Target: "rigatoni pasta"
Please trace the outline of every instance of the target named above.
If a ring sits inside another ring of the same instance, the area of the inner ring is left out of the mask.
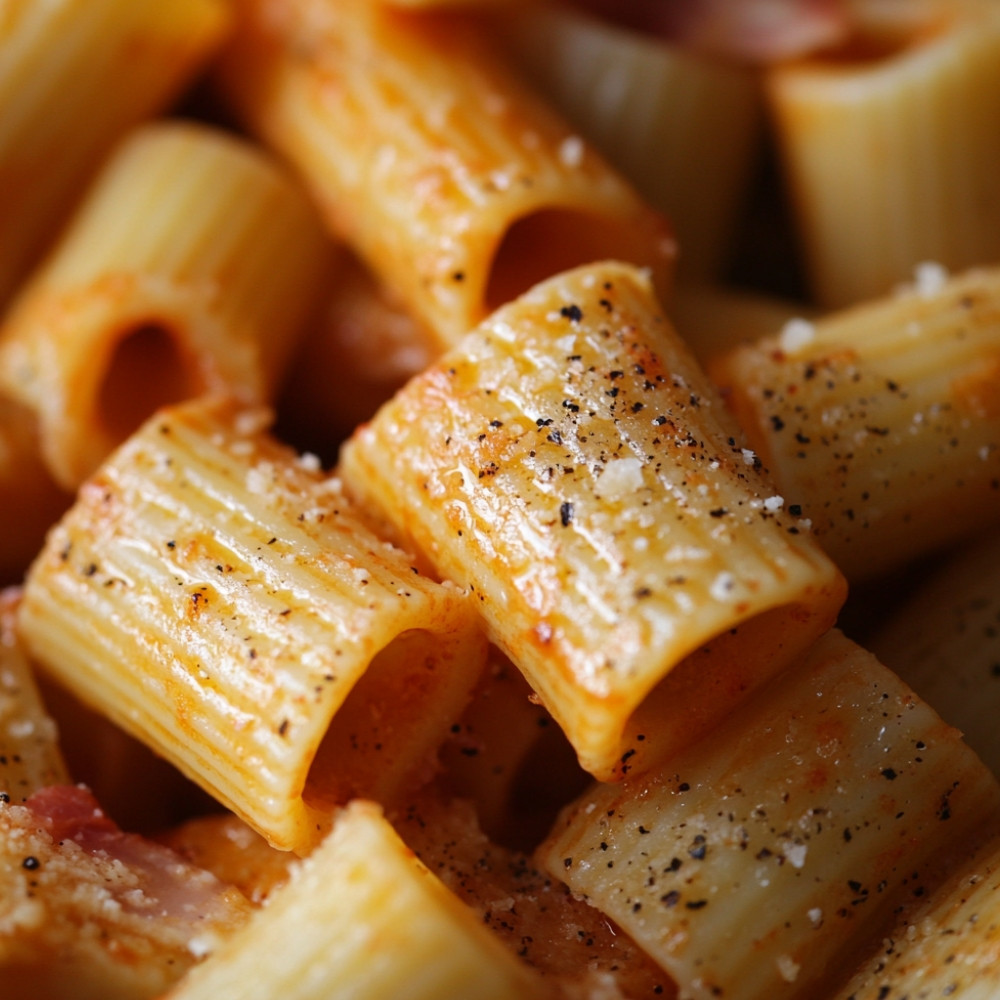
[[[148,3],[131,0],[52,0],[48,2],[7,2],[0,11],[0,186],[3,190],[3,238],[0,242],[0,308],[6,302],[57,233],[77,197],[116,140],[133,125],[164,110],[203,67],[228,30],[229,14],[224,0],[173,0],[169,3]]]
[[[951,278],[938,266],[919,269],[916,281],[901,292],[809,322],[792,321],[780,331],[717,357],[708,367],[757,453],[772,473],[786,499],[811,523],[813,534],[850,580],[874,577],[994,523],[1000,516],[1000,409],[997,405],[1000,269],[977,269]]]
[[[310,1000],[322,996],[348,996],[362,1000],[384,1000],[387,996],[426,1000],[459,997],[475,1000],[529,1000],[553,996],[541,979],[494,940],[473,915],[408,849],[374,803],[358,801],[339,813],[329,838],[294,870],[291,879],[223,950],[206,962],[168,997],[172,1000],[198,1000],[238,994],[244,1000],[272,1000],[276,995],[293,1000]]]
[[[277,390],[304,325],[316,307],[331,258],[326,237],[298,187],[267,154],[216,128],[180,121],[149,124],[129,135],[111,156],[50,257],[23,290],[0,328],[0,385],[37,415],[42,453],[54,478],[72,490],[157,407],[210,391],[230,393],[254,404],[269,401]]]
[[[841,976],[891,925],[895,908],[925,894],[979,846],[1000,817],[1000,785],[951,728],[875,658],[835,630],[815,644],[796,665],[754,696],[703,741],[673,756],[656,773],[615,786],[596,786],[577,800],[539,850],[544,867],[630,933],[677,981],[682,995],[696,1000],[815,997],[837,985]]]
[[[644,198],[669,219],[678,242],[678,280],[718,276],[727,262],[737,216],[754,169],[763,118],[760,79],[747,67],[700,56],[677,44],[604,23],[569,4],[544,2],[515,5],[496,19],[503,36],[528,76],[565,116],[635,185]]]
[[[853,594],[840,623],[916,662],[888,619],[902,575],[925,545],[949,545],[936,520],[964,521],[962,536],[995,517],[998,372],[991,271],[950,284],[941,265],[922,264],[916,290],[852,313],[819,318],[783,251],[772,274],[772,242],[786,239],[765,161],[749,224],[718,223],[748,165],[752,91],[798,66],[758,67],[826,45],[820,59],[913,69],[917,35],[972,18],[994,14],[995,0],[693,3],[582,1],[573,9],[411,0],[217,0],[235,27],[225,54],[170,112],[216,123],[149,122],[119,149],[143,149],[94,213],[88,201],[9,316],[19,321],[45,275],[157,264],[169,283],[197,270],[219,302],[237,288],[232,337],[187,338],[161,315],[109,312],[102,332],[72,296],[55,307],[65,336],[11,328],[6,376],[30,391],[0,408],[0,559],[25,586],[0,597],[0,986],[4,1000],[242,996],[551,996],[559,1000],[828,999],[860,967],[846,995],[973,994],[969,976],[992,961],[991,899],[965,901],[977,878],[993,894],[993,848],[955,868],[1000,819],[1000,787],[948,723],[972,720],[934,693],[931,707],[831,625],[845,597],[842,573],[878,579]],[[817,451],[810,502],[875,522],[833,560],[816,543],[837,536],[803,501],[766,434],[795,426],[795,449]],[[497,24],[521,26],[545,76],[588,82],[583,117],[565,123],[502,56]],[[207,149],[240,151],[278,177],[277,154],[299,174],[281,184],[301,223],[282,237],[236,158],[201,159]],[[4,97],[5,28],[72,8],[104,42],[122,39],[103,18],[148,6],[0,3],[0,98]],[[36,443],[70,399],[62,482],[81,488],[69,513],[47,510]],[[996,632],[987,567],[971,563],[947,581],[966,631]],[[589,146],[596,107],[609,157],[656,149],[624,173],[667,183],[674,228]],[[104,116],[84,82],[55,100],[68,146]],[[717,287],[691,284],[662,297],[675,261],[711,265],[730,240],[738,252]],[[963,50],[981,87],[960,109],[991,123],[990,29]],[[57,65],[22,72],[10,107],[43,109]],[[735,419],[697,362],[710,360],[731,400],[760,391]],[[946,59],[922,76],[930,103],[950,100]],[[584,7],[647,22],[642,37],[582,14]],[[843,202],[853,151],[843,142],[829,182]],[[964,663],[977,696],[990,671],[984,644]],[[37,48],[84,73],[66,34]],[[683,107],[704,81],[720,87],[688,123]],[[73,394],[73,360],[99,402],[88,411]],[[320,222],[355,245],[325,270],[330,241]],[[669,133],[663,146],[637,118],[640,102]],[[903,491],[881,486],[895,460],[908,470]],[[742,281],[781,300],[731,296]]]
[[[814,295],[825,308],[839,308],[886,294],[921,262],[931,260],[956,271],[1000,259],[1000,210],[992,164],[1000,157],[1000,16],[996,4],[955,0],[926,6],[904,37],[875,37],[857,44],[858,52],[779,65],[766,74],[766,86]]]
[[[618,778],[664,758],[720,720],[748,691],[776,672],[833,623],[844,596],[843,581],[771,485],[682,342],[669,327],[647,278],[632,266],[606,262],[578,269],[545,281],[494,315],[396,395],[342,449],[340,469],[349,490],[388,519],[442,574],[473,590],[491,638],[519,667],[568,736],[584,768],[603,780]]]
[[[305,853],[324,835],[334,807],[363,792],[384,801],[433,763],[433,752],[461,712],[484,664],[485,649],[467,593],[422,577],[405,554],[367,531],[337,483],[272,439],[265,430],[266,413],[207,398],[152,416],[81,489],[77,502],[57,526],[28,576],[17,621],[28,653],[61,683],[162,754],[276,845]]]
[[[566,267],[608,257],[621,257],[652,269],[662,293],[669,286],[675,246],[665,223],[597,153],[526,89],[498,57],[484,31],[458,19],[394,11],[367,0],[304,0],[276,5],[256,0],[239,0],[236,32],[221,61],[220,87],[245,124],[297,166],[330,226],[345,238],[439,339],[439,348],[454,343],[492,310],[542,279]]]

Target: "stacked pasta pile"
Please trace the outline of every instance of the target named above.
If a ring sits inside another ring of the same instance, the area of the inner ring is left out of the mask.
[[[4,997],[704,998],[993,996],[1000,878],[1000,750],[992,723],[1000,661],[1000,201],[994,177],[1000,121],[1000,10],[987,0],[789,5],[772,24],[710,2],[659,9],[659,27],[613,24],[584,6],[443,4],[428,0],[59,0],[0,5],[0,511],[0,952]],[[737,292],[740,223],[763,141],[773,140],[797,227],[799,279]]]

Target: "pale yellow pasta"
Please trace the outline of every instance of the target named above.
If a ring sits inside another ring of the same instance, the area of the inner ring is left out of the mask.
[[[652,268],[662,292],[669,284],[675,247],[664,222],[586,142],[528,91],[498,56],[485,30],[458,18],[401,12],[364,0],[299,0],[282,4],[239,0],[236,34],[227,48],[218,75],[223,92],[248,128],[297,165],[327,221],[438,338],[439,348],[454,343],[488,313],[538,281],[566,267],[606,257],[620,257]]]
[[[318,997],[349,997],[353,1000],[441,1000],[455,997],[470,1000],[528,1000],[552,995],[540,978],[491,937],[480,921],[408,850],[374,803],[357,801],[339,813],[329,838],[294,870],[291,879],[228,943],[169,995],[170,1000],[239,996],[243,1000],[313,1000]]]
[[[1000,371],[1000,269],[979,269],[950,279],[937,268],[921,269],[918,281],[901,293],[823,317],[815,323],[792,322],[776,333],[717,358],[709,367],[754,448],[773,475],[788,503],[797,505],[816,537],[850,580],[873,577],[996,522],[1000,516],[1000,409],[996,385]]]
[[[841,307],[884,294],[907,277],[917,263],[930,259],[955,270],[1000,260],[1000,200],[996,196],[995,164],[1000,157],[1000,11],[996,4],[957,2],[937,8],[937,14],[891,51],[866,56],[808,60],[776,67],[765,80],[814,294],[826,307]]]
[[[18,297],[0,330],[0,385],[37,414],[42,453],[55,479],[73,489],[157,406],[211,391],[228,391],[256,404],[273,398],[306,319],[317,305],[328,263],[327,238],[299,189],[265,153],[220,130],[185,122],[158,122],[132,132],[109,159],[51,256]]]
[[[333,807],[362,792],[386,801],[433,764],[432,754],[460,713],[482,669],[486,652],[466,593],[423,578],[405,554],[367,531],[336,482],[268,436],[264,414],[204,398],[155,415],[82,487],[76,504],[53,531],[27,578],[17,621],[25,647],[46,672],[165,757],[283,850],[308,851],[325,833]]]
[[[59,230],[79,193],[117,138],[136,123],[165,109],[215,51],[229,23],[227,5],[221,0],[172,0],[168,4],[123,0],[6,0],[0,7],[0,187],[3,191],[3,238],[0,242],[0,304],[1,308]]]
[[[661,311],[647,277],[630,265],[606,263],[577,269],[544,282],[494,315],[398,393],[341,451],[341,472],[350,491],[378,510],[445,576],[473,590],[490,637],[520,669],[569,738],[584,768],[603,779],[619,778],[671,753],[735,707],[748,691],[779,670],[833,622],[844,596],[842,578],[798,524],[730,423],[722,404]]]
[[[20,593],[13,589],[0,592],[0,799],[6,802],[22,803],[31,793],[49,785],[67,783],[69,776],[59,747],[57,728],[45,709],[27,658],[15,633],[14,622]]]
[[[834,995],[834,1000],[886,1000],[890,998],[959,997],[963,1000],[993,1000],[1000,990],[1000,848],[996,841],[970,859],[950,881],[928,898],[916,899],[845,987]]]
[[[931,891],[946,872],[968,856],[1000,818],[1000,785],[954,731],[872,656],[833,629],[800,660],[699,743],[675,755],[657,773],[616,786],[596,786],[576,801],[538,852],[546,869],[627,931],[678,983],[682,996],[696,1000],[823,996],[891,925],[895,908]]]
[[[755,165],[762,121],[760,77],[745,67],[700,56],[668,41],[601,22],[565,2],[517,4],[499,20],[505,41],[538,89],[634,184],[645,199],[669,218],[678,243],[678,279],[714,276],[721,271],[731,248],[735,221]]]

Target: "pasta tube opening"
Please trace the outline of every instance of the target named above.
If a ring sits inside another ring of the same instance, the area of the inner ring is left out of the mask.
[[[434,751],[434,747],[420,747],[412,738],[421,718],[435,717],[434,694],[439,675],[448,668],[439,655],[440,637],[425,629],[413,629],[400,634],[374,656],[334,716],[310,766],[302,796],[308,807],[327,812],[362,791],[381,800],[393,798],[399,784],[398,773],[414,774],[433,766],[429,757],[421,758],[421,751]],[[350,761],[350,783],[344,784],[345,761]],[[452,721],[446,712],[440,728],[445,729]],[[396,762],[409,759],[409,765],[397,771]]]
[[[548,208],[533,212],[514,220],[503,234],[490,263],[483,300],[485,309],[491,312],[512,301],[540,282],[556,274],[597,260],[612,259],[628,260],[635,240],[635,227],[610,215],[599,215],[573,209]]]
[[[153,318],[131,324],[122,333],[113,350],[97,392],[96,412],[98,421],[111,439],[120,443],[152,413],[161,408],[199,395],[208,388],[198,376],[196,368],[190,364],[170,323]]]
[[[55,480],[66,489],[76,489],[157,406],[209,390],[255,403],[268,402],[277,391],[306,324],[319,304],[324,276],[332,260],[327,239],[302,192],[282,169],[263,152],[218,128],[182,121],[152,122],[131,132],[108,158],[50,256],[25,286],[0,329],[0,385],[37,416],[42,455]]]

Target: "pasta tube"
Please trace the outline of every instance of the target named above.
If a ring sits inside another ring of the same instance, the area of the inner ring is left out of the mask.
[[[474,590],[490,638],[517,665],[566,734],[584,768],[602,779],[615,779],[664,757],[718,721],[751,689],[778,670],[833,623],[844,596],[843,581],[833,565],[781,509],[783,503],[730,423],[723,405],[661,312],[647,277],[628,264],[604,263],[571,271],[544,282],[493,316],[395,396],[341,449],[341,471],[348,489],[386,517],[444,576]]]
[[[787,501],[811,521],[813,533],[850,580],[872,577],[995,522],[1000,511],[1000,411],[997,407],[1000,269],[976,270],[949,280],[938,269],[928,269],[906,292],[830,315],[813,324],[794,321],[777,334],[719,357],[709,367],[758,454],[772,473]]]
[[[22,293],[0,331],[0,384],[37,414],[43,456],[57,481],[73,489],[158,406],[209,391],[228,391],[254,403],[269,400],[277,389],[305,321],[317,303],[327,261],[326,238],[301,192],[265,154],[218,130],[189,122],[152,123],[135,131],[117,148],[50,258]]]
[[[997,961],[998,935],[1000,928],[1000,847],[995,843],[980,853],[941,889],[928,899],[914,901],[872,958],[861,967],[844,988],[835,995],[834,1000],[886,1000],[897,997],[958,997],[962,1000],[992,1000],[1000,990],[1000,965]]]
[[[322,996],[349,996],[354,1000],[383,1000],[387,997],[428,1000],[452,997],[473,1000],[523,1000],[551,995],[537,975],[494,940],[478,920],[408,849],[373,803],[357,801],[340,813],[329,837],[293,871],[291,882],[279,889],[239,934],[169,994],[169,1000],[196,1000],[238,995],[243,1000],[310,1000]]]
[[[656,37],[604,23],[567,3],[518,4],[513,13],[498,21],[518,62],[559,111],[629,179],[647,201],[670,219],[678,244],[678,279],[713,277],[724,266],[737,215],[755,160],[762,121],[759,76],[734,62],[705,58]]]
[[[493,309],[560,269],[606,257],[618,257],[652,268],[662,292],[669,281],[675,247],[663,221],[587,144],[524,88],[497,56],[486,32],[456,17],[407,13],[365,0],[296,0],[278,5],[260,0],[240,0],[236,34],[225,50],[219,75],[220,87],[246,125],[297,166],[329,223],[436,336],[440,347],[454,343]]]
[[[853,963],[876,947],[899,906],[925,894],[972,851],[1000,819],[1000,785],[951,728],[873,657],[835,630],[819,641],[800,662],[731,716],[706,739],[672,757],[664,768],[644,780],[595,787],[576,801],[538,853],[543,867],[625,929],[679,984],[681,995],[699,1000],[822,996]]]
[[[31,269],[70,212],[76,198],[117,138],[138,122],[165,109],[216,49],[229,23],[227,5],[221,0],[173,0],[169,3],[145,3],[132,0],[53,0],[42,2],[5,2],[0,13],[0,189],[3,193],[3,238],[0,242],[0,309]]]
[[[769,72],[766,84],[814,292],[821,304],[835,309],[885,294],[909,275],[916,264],[929,259],[955,271],[1000,260],[1000,209],[993,166],[1000,158],[1000,14],[994,4],[959,2],[938,6],[937,17],[894,50],[873,58],[830,58],[780,65]]]
[[[363,792],[384,801],[427,769],[439,744],[464,707],[486,659],[483,641],[466,594],[423,578],[405,555],[366,530],[334,479],[326,479],[306,460],[300,460],[263,431],[264,414],[221,401],[201,400],[151,417],[81,489],[77,503],[52,532],[27,579],[17,622],[27,650],[51,676],[162,755],[280,848],[305,852],[322,836],[335,805]]]
[[[0,592],[0,801],[21,803],[35,791],[50,785],[68,783],[69,776],[59,747],[55,723],[46,711],[26,656],[15,634],[14,621],[20,592],[11,589]]]

